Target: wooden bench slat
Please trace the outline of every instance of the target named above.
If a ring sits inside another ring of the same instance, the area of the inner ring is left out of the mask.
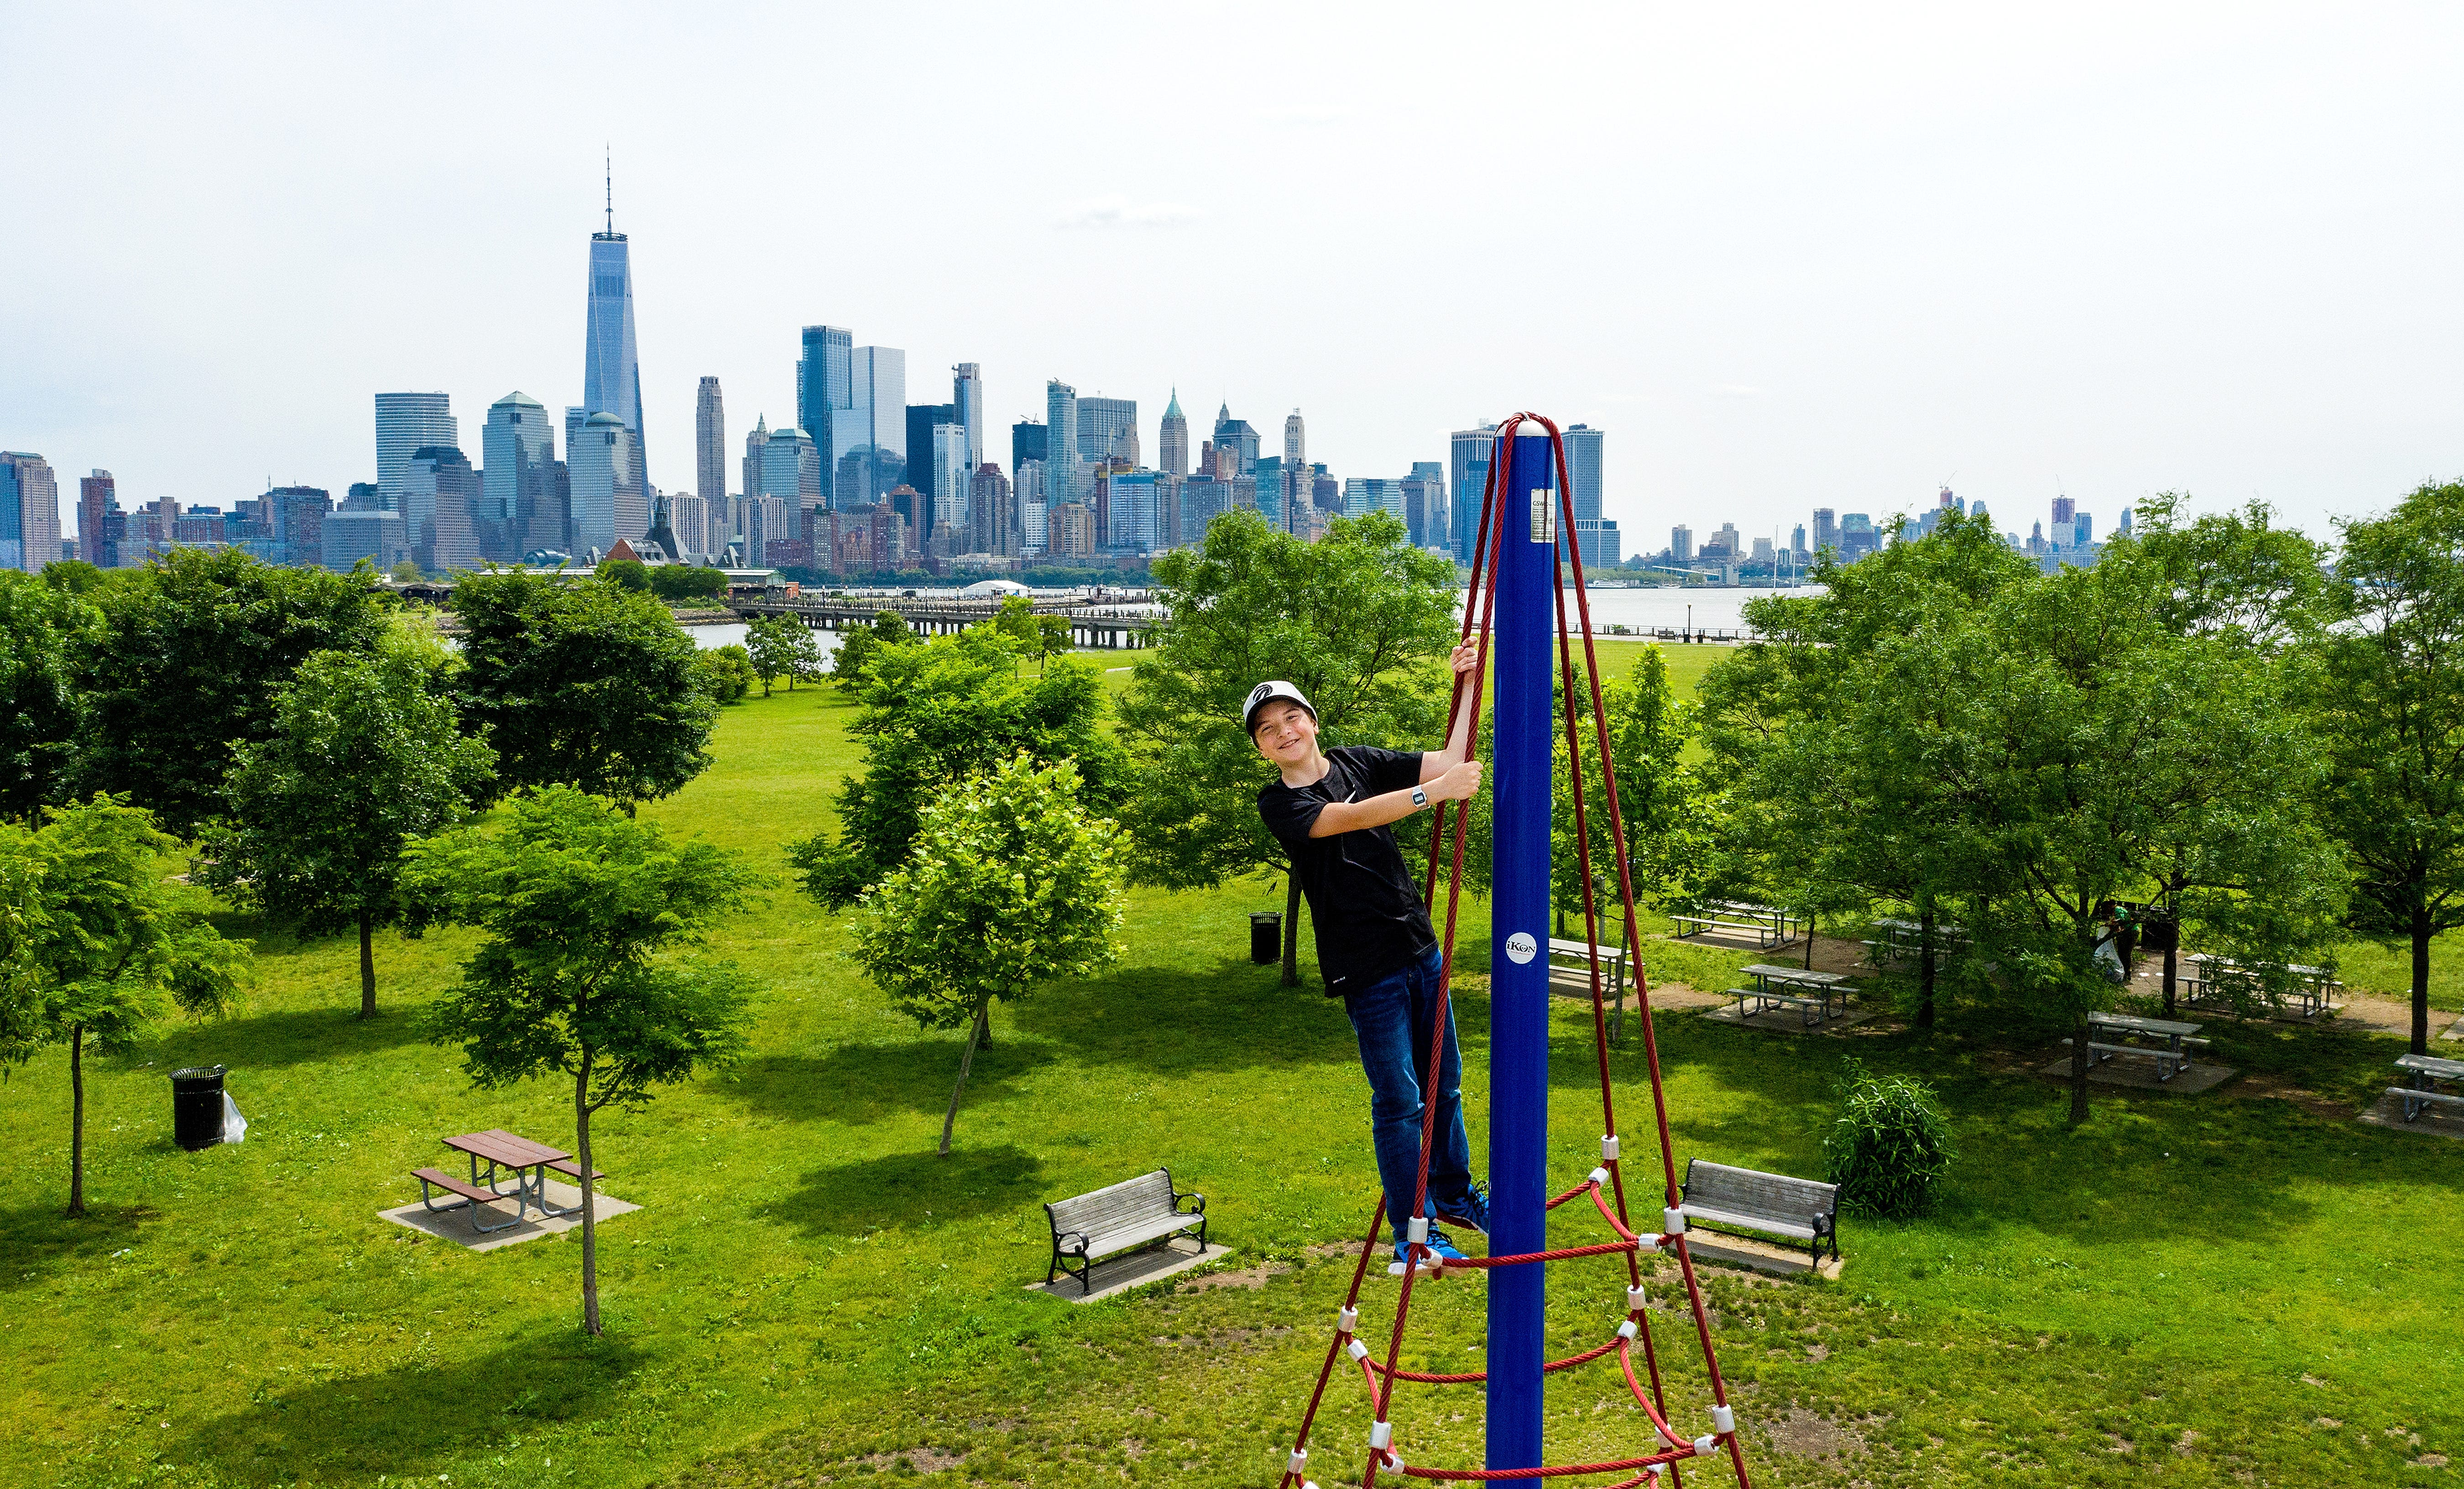
[[[1701,1220],[1788,1235],[1799,1239],[1811,1240],[1817,1233],[1811,1224],[1770,1215],[1730,1211],[1687,1202],[1680,1210],[1691,1220]]]
[[[414,1170],[412,1176],[422,1179],[441,1189],[476,1203],[487,1203],[498,1200],[516,1198],[516,1195],[498,1193],[444,1173],[431,1168]]]
[[[550,1170],[572,1177],[579,1178],[581,1171],[577,1161],[568,1159],[548,1162],[545,1167]],[[590,1178],[594,1184],[605,1179],[605,1175],[604,1171],[593,1169]]]

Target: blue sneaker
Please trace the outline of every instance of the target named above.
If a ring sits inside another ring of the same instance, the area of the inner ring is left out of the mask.
[[[1435,1257],[1438,1264],[1466,1259],[1465,1255],[1457,1249],[1442,1230],[1434,1225],[1429,1228],[1426,1244]],[[1393,1247],[1397,1262],[1410,1262],[1411,1250],[1409,1241],[1397,1240]]]
[[[1489,1234],[1489,1205],[1485,1184],[1472,1179],[1463,1196],[1436,1203],[1434,1209],[1437,1217],[1446,1222],[1485,1236]]]

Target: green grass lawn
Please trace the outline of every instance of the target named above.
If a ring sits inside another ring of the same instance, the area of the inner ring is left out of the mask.
[[[1245,962],[1246,910],[1280,906],[1263,886],[1133,897],[1122,967],[997,1015],[947,1160],[932,1155],[958,1044],[895,1018],[845,959],[842,926],[783,885],[723,939],[763,986],[750,1062],[595,1126],[610,1192],[646,1207],[602,1229],[605,1339],[578,1333],[578,1242],[568,1237],[476,1256],[381,1221],[449,1133],[500,1126],[555,1143],[571,1136],[564,1093],[552,1084],[485,1095],[419,1035],[417,1016],[472,944],[460,931],[380,942],[382,1018],[358,1022],[352,948],[260,935],[261,984],[244,1012],[89,1064],[89,1219],[65,1220],[66,1061],[48,1054],[0,1086],[0,1351],[9,1361],[0,1481],[11,1484],[802,1484],[920,1477],[927,1482],[1270,1484],[1322,1352],[1349,1267],[1311,1248],[1358,1233],[1374,1196],[1365,1095],[1341,1008]],[[1814,1174],[1841,1055],[1935,1079],[1955,1117],[1961,1163],[1939,1214],[1905,1225],[1849,1219],[1841,1282],[1713,1281],[1722,1352],[1764,1483],[2448,1483],[2425,1454],[2464,1458],[2452,1230],[2464,1202],[2464,1144],[2363,1127],[2333,1113],[2382,1085],[2398,1041],[2321,1030],[2214,1025],[2219,1059],[2316,1098],[2124,1096],[2098,1088],[2094,1121],[2066,1130],[2061,1089],[2026,1074],[2005,1033],[1953,1019],[1935,1034],[1786,1039],[1666,1014],[1659,1025],[1678,1153]],[[1150,1293],[1079,1308],[1027,1291],[1048,1250],[1042,1203],[1163,1164],[1202,1192],[1235,1267],[1282,1266],[1253,1285]],[[829,821],[829,789],[853,761],[842,694],[807,688],[726,711],[714,770],[650,815],[782,867],[780,847]],[[219,1061],[253,1127],[246,1144],[186,1155],[170,1144],[166,1070]],[[1556,1019],[1551,1141],[1570,1177],[1592,1166],[1602,1124],[1580,1011]],[[1551,1386],[1552,1452],[1632,1450],[1646,1435],[1597,1366]],[[1477,1463],[1480,1402],[1472,1388],[1406,1388],[1395,1412],[1411,1461]],[[1453,1278],[1420,1294],[1408,1358],[1460,1370],[1479,1358],[1482,1283]],[[1596,1342],[1620,1316],[1617,1266],[1605,1260],[1551,1270],[1552,1343]],[[1366,1413],[1357,1381],[1332,1390],[1312,1470],[1330,1489],[1355,1471]],[[1657,1165],[1638,1040],[1614,1058],[1630,1174]],[[1476,1151],[1483,1136],[1486,1001],[1475,975],[1461,996]],[[1699,1352],[1662,1325],[1679,1421],[1705,1431]],[[1485,969],[1485,913],[1472,906],[1462,964]],[[1384,1281],[1369,1288],[1364,1326],[1390,1317]],[[1597,1238],[1570,1213],[1562,1236]]]

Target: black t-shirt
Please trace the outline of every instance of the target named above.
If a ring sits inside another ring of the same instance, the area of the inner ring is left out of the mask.
[[[1264,822],[1287,851],[1310,912],[1327,996],[1348,995],[1416,960],[1437,944],[1433,928],[1390,829],[1387,825],[1311,839],[1309,832],[1323,807],[1333,802],[1354,802],[1418,785],[1422,755],[1368,747],[1338,747],[1326,753],[1331,768],[1320,781],[1296,789],[1276,780],[1259,792],[1258,804]]]

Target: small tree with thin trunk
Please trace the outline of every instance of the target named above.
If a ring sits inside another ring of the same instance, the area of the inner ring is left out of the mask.
[[[855,957],[899,1010],[928,1028],[966,1028],[967,1034],[937,1151],[949,1153],[956,1115],[976,1048],[985,1040],[993,999],[1015,1001],[1062,977],[1084,977],[1117,958],[1123,876],[1115,824],[1088,813],[1078,802],[1079,772],[1067,759],[1042,768],[1023,753],[982,776],[956,782],[928,802],[909,860],[863,897],[864,914],[854,927]]]
[[[377,1013],[372,932],[402,918],[398,884],[406,845],[461,821],[486,795],[495,758],[486,742],[460,734],[451,700],[430,688],[431,660],[407,646],[390,644],[374,652],[323,651],[311,655],[276,698],[274,738],[237,746],[225,791],[232,823],[208,830],[198,877],[237,904],[262,909],[312,937],[356,928],[359,943],[362,1018]]]
[[[661,829],[571,787],[552,786],[512,800],[498,831],[466,828],[412,846],[404,885],[417,914],[480,928],[487,937],[463,968],[463,980],[432,1008],[431,1038],[462,1047],[466,1071],[482,1089],[503,1088],[539,1075],[561,1074],[571,1080],[582,1191],[583,1322],[587,1333],[602,1333],[596,1274],[592,1116],[610,1105],[637,1110],[663,1085],[738,1060],[744,1047],[747,986],[733,967],[682,960],[674,954],[700,943],[718,917],[740,907],[759,877],[721,848],[699,842],[671,843]]]
[[[760,676],[765,696],[769,696],[773,678],[784,677],[792,693],[796,678],[816,676],[819,659],[818,646],[807,627],[791,617],[768,616],[756,619],[749,625],[745,644],[757,673]]]
[[[0,1057],[21,1062],[50,1043],[68,1044],[73,1101],[69,1215],[84,1213],[82,1057],[90,1041],[100,1050],[125,1049],[168,1002],[193,1017],[222,1011],[232,1001],[248,960],[248,947],[220,937],[184,892],[165,879],[160,855],[178,844],[155,827],[150,814],[109,796],[55,811],[40,829],[0,822],[0,923],[5,923],[5,986],[0,986]]]

